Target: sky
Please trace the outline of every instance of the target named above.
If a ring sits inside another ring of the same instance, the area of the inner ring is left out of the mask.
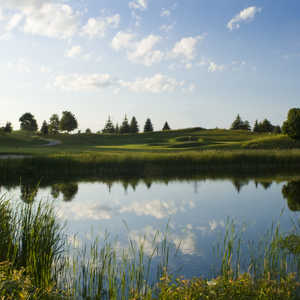
[[[60,117],[63,111],[70,111],[76,116],[81,130],[89,128],[93,131],[102,130],[109,115],[114,122],[122,123],[125,115],[130,119],[134,115],[142,128],[148,116],[152,121],[155,130],[160,130],[166,120],[172,129],[200,126],[207,128],[228,128],[238,114],[253,125],[254,121],[267,118],[274,124],[282,124],[290,107],[300,107],[300,0],[294,0],[100,0],[0,0],[0,127],[10,120],[16,130],[20,127],[18,120],[23,113],[31,112],[40,124],[56,112]]]

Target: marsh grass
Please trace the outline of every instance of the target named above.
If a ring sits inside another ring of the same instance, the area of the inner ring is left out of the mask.
[[[96,153],[72,154],[62,154],[43,157],[38,156],[20,159],[16,159],[0,160],[0,179],[4,181],[8,180],[24,178],[29,176],[37,181],[43,177],[58,176],[79,176],[118,177],[141,177],[168,176],[168,174],[178,175],[207,173],[216,174],[220,172],[229,172],[250,173],[287,171],[294,172],[299,171],[300,167],[300,150],[247,150],[227,151],[207,150],[209,151],[178,153]]]

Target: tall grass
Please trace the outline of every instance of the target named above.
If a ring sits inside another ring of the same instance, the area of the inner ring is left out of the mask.
[[[298,242],[300,223],[296,224],[293,234],[286,236],[280,233],[279,225],[274,225],[258,243],[254,242],[249,243],[252,252],[246,258],[242,255],[247,242],[243,240],[243,231],[238,230],[234,221],[228,221],[219,250],[219,269],[214,280],[198,279],[192,280],[172,279],[171,273],[168,267],[172,244],[168,239],[168,229],[165,234],[157,232],[151,242],[151,251],[147,248],[149,244],[145,235],[139,243],[129,238],[127,249],[120,248],[118,242],[107,235],[102,243],[97,239],[81,248],[70,248],[66,242],[69,238],[64,235],[62,226],[58,224],[51,204],[23,205],[13,206],[2,197],[0,201],[0,296],[8,297],[12,291],[16,296],[19,292],[34,295],[30,299],[142,299],[281,299],[296,299],[299,276],[300,252],[291,242]],[[294,276],[291,272],[296,272]]]
[[[7,260],[11,262],[13,268],[20,269],[25,267],[26,274],[30,276],[35,286],[43,288],[51,286],[56,280],[57,273],[53,272],[52,266],[58,266],[62,258],[63,251],[65,248],[65,241],[61,226],[56,219],[53,208],[49,203],[44,204],[41,202],[37,205],[19,205],[15,208],[6,200],[2,198],[0,202],[0,245],[1,261]]]
[[[300,150],[248,150],[226,151],[208,150],[210,151],[170,153],[104,153],[64,154],[42,157],[32,157],[21,159],[16,159],[0,160],[0,180],[9,180],[29,176],[38,180],[42,177],[57,176],[93,176],[104,177],[137,176],[141,177],[162,176],[170,174],[201,174],[204,172],[209,172],[213,173],[226,171],[231,172],[271,172],[284,170],[287,171],[300,171]]]

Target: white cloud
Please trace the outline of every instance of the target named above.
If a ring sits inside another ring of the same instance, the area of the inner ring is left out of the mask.
[[[259,13],[263,10],[260,8],[258,8],[254,6],[252,6],[243,10],[228,22],[227,27],[230,31],[240,28],[240,23],[253,20],[257,13]]]
[[[133,62],[140,63],[141,63],[147,66],[151,66],[153,64],[161,61],[163,57],[163,53],[159,50],[153,50],[154,46],[159,42],[161,38],[158,36],[153,35],[149,35],[149,36],[136,43],[134,51],[128,53],[128,59]]]
[[[160,15],[162,17],[169,17],[171,15],[171,11],[163,8]]]
[[[134,34],[123,32],[118,32],[113,39],[111,44],[113,48],[117,51],[121,49],[127,49],[127,56],[130,61],[143,64],[147,66],[151,66],[152,64],[160,62],[163,58],[164,55],[162,51],[158,50],[154,50],[154,48],[161,39],[161,37],[154,35],[150,35],[139,41],[134,40],[135,36]]]
[[[77,45],[78,46],[74,46],[70,48],[70,49],[66,51],[65,56],[71,58],[73,58],[81,54],[82,51],[81,46]]]
[[[107,88],[112,88],[117,89],[122,88],[126,88],[130,91],[138,93],[138,92],[147,93],[154,93],[173,92],[180,88],[184,88],[186,84],[184,81],[177,81],[176,79],[160,74],[156,74],[151,77],[141,78],[131,81],[120,80],[115,78],[108,74],[99,74],[76,74],[60,75],[55,78],[54,86],[64,90],[74,91],[91,90]]]
[[[19,25],[19,24],[23,18],[22,14],[17,14],[19,13],[15,14],[10,18],[10,19],[5,28],[7,31],[11,31],[12,30]]]
[[[130,90],[134,92],[148,92],[153,93],[170,92],[174,92],[178,87],[182,87],[184,84],[184,82],[178,82],[176,79],[168,77],[164,75],[160,74],[157,74],[152,77],[149,77],[138,79],[132,82],[129,82],[121,81],[121,86],[126,87]]]
[[[77,74],[72,74],[68,75],[60,75],[56,77],[54,85],[55,86],[65,90],[77,91],[86,90],[91,90],[111,87],[116,85],[117,84],[116,80],[112,78],[109,74],[83,74],[85,75]]]
[[[7,29],[11,30],[19,24],[22,18],[24,18],[23,31],[30,34],[62,39],[70,38],[72,36],[77,32],[79,14],[74,12],[72,8],[68,4],[54,3],[43,0],[26,0],[22,1],[16,0],[2,1],[0,0],[0,5],[11,10],[17,10],[18,12],[12,17],[7,25]]]
[[[62,39],[69,38],[74,35],[77,31],[78,21],[78,16],[73,12],[72,8],[68,5],[59,4],[55,3],[45,3],[40,9],[36,9],[26,14],[26,20],[24,26],[24,32],[33,34]]]
[[[120,14],[116,14],[111,16],[106,17],[92,18],[88,19],[88,20],[87,24],[83,26],[81,34],[86,35],[91,38],[96,37],[104,37],[106,32],[108,28],[116,28],[119,26],[120,22]]]
[[[204,36],[198,36],[194,37],[187,37],[183,38],[178,42],[175,45],[171,52],[171,57],[182,57],[187,60],[191,60],[195,58],[196,46],[199,40],[205,39],[204,38]]]
[[[140,10],[142,10],[143,11],[147,9],[148,5],[147,0],[136,0],[129,2],[129,8],[132,9],[137,10],[135,9]]]
[[[133,39],[135,38],[135,35],[133,34],[120,31],[120,32],[117,33],[113,39],[111,44],[113,49],[117,51],[123,48],[127,49],[131,47]]]

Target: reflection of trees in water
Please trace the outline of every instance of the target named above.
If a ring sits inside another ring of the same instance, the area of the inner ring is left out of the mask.
[[[35,184],[27,184],[21,183],[20,188],[21,195],[21,199],[26,203],[29,204],[34,202],[36,196],[38,191],[39,185]]]
[[[289,182],[283,186],[282,190],[282,194],[283,196],[287,201],[288,206],[291,211],[300,211],[300,181],[291,181]]]
[[[233,178],[232,183],[234,186],[237,192],[240,193],[241,190],[243,186],[247,186],[249,184],[249,180],[245,179],[247,180],[243,179],[234,179]]]
[[[51,186],[51,194],[54,198],[58,198],[60,194],[60,192],[63,196],[63,200],[65,201],[69,201],[73,200],[76,195],[78,191],[78,184],[76,183],[65,183],[63,184],[55,184]]]
[[[258,185],[260,185],[266,190],[270,188],[273,182],[271,181],[261,181],[255,180],[255,185],[257,189]]]

